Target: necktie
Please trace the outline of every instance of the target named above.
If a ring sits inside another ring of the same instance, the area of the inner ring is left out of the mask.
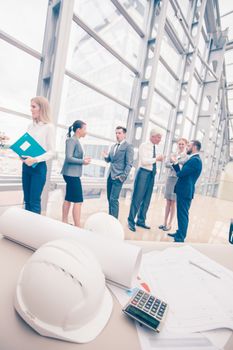
[[[115,145],[114,152],[114,156],[118,150],[118,149],[120,145],[120,143],[118,143]]]
[[[152,174],[155,175],[156,171],[156,163],[153,163],[153,165]],[[156,156],[155,144],[154,146],[153,144],[153,158],[157,157]]]
[[[153,146],[153,158],[155,158],[156,154],[155,147],[155,143]]]

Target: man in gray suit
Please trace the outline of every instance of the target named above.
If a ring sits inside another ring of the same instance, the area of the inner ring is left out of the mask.
[[[107,197],[109,204],[109,214],[117,218],[119,213],[119,196],[124,182],[129,174],[132,167],[133,161],[133,155],[134,153],[133,146],[126,141],[126,135],[127,129],[119,125],[116,129],[116,137],[117,143],[112,146],[109,153],[104,153],[104,158],[106,162],[111,163],[108,176],[107,183]]]

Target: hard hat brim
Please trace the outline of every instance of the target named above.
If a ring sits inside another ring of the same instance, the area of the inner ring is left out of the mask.
[[[103,294],[102,302],[99,308],[97,315],[90,321],[82,327],[77,329],[71,330],[66,330],[60,327],[51,326],[44,324],[44,325],[36,319],[33,320],[28,313],[24,312],[21,306],[20,298],[18,297],[15,298],[15,307],[17,311],[24,320],[36,331],[43,336],[55,338],[71,342],[80,343],[86,343],[91,341],[95,339],[101,332],[104,328],[108,321],[111,315],[113,304],[112,297],[107,287],[105,287],[104,296]]]
[[[99,309],[97,315],[89,322],[84,326],[83,327],[76,330],[69,331],[65,331],[61,332],[61,338],[72,342],[83,343],[89,342],[93,340],[99,335],[106,325],[111,315],[113,305],[112,296],[106,286],[102,302],[102,304]]]

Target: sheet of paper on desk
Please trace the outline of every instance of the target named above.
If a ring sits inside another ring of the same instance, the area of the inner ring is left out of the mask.
[[[233,273],[205,256],[189,246],[183,247],[169,248],[157,254],[149,253],[144,255],[143,260],[142,276],[148,281],[154,294],[167,302],[169,306],[169,310],[166,320],[166,328],[169,332],[178,333],[188,333],[204,331],[221,328],[228,328],[233,329],[233,300],[232,296],[233,284]]]
[[[144,327],[137,327],[142,349],[146,350],[155,348],[157,350],[164,349],[169,350],[168,345],[172,345],[172,349],[184,349],[184,345],[187,346],[187,342],[189,342],[189,348],[185,346],[185,350],[201,350],[202,348],[206,350],[223,349],[230,337],[232,332],[227,329],[219,329],[202,332],[193,336],[188,335],[188,333],[178,334],[172,333],[167,330],[167,317],[159,335],[149,331]],[[190,257],[195,264],[203,264],[199,266],[219,274],[219,275],[223,279],[225,274],[228,282],[229,291],[232,291],[231,284],[233,273],[201,254],[197,251],[189,247],[183,247],[181,248],[170,248],[172,249],[176,249],[176,256],[168,249],[169,254],[162,254],[167,251],[160,252],[156,251],[143,255],[142,264],[140,272],[141,280],[135,283],[135,287],[143,288],[144,282],[156,296],[159,296],[160,291],[158,283],[153,283],[154,271],[155,267],[164,268],[164,265],[174,263],[174,259],[176,264],[186,264]],[[120,302],[122,306],[126,304],[130,296],[129,294],[130,293],[116,287],[111,286],[112,291]],[[177,281],[171,283],[167,292],[173,293],[174,288],[178,285]],[[208,273],[200,269],[202,279],[203,276],[214,279],[214,276],[210,275],[205,276]],[[192,269],[198,269],[193,265],[189,264]],[[172,305],[169,304],[169,315]],[[184,338],[185,343],[181,342],[181,338]],[[145,269],[147,271],[148,279],[146,276]],[[225,285],[221,287],[225,290]],[[156,342],[159,338],[160,343]],[[152,279],[152,283],[148,281]],[[160,294],[161,298],[163,298],[162,294]],[[187,300],[190,301],[191,297]],[[192,339],[194,340],[192,345]]]
[[[151,349],[160,350],[182,350],[180,349],[189,350],[220,350],[221,348],[214,346],[209,339],[200,333],[185,334],[173,335],[164,331],[159,334],[152,332],[148,329],[137,324],[137,330],[142,350],[153,350]]]
[[[219,350],[223,348],[229,339],[231,335],[231,331],[224,329],[219,329],[215,331],[211,331],[192,334],[183,334],[175,335],[174,333],[170,333],[166,331],[165,327],[162,328],[160,334],[154,332],[150,330],[145,327],[141,327],[136,321],[135,323],[142,350],[150,350],[154,349],[159,350],[182,350],[180,349],[189,350]],[[108,286],[117,298],[121,305],[124,306],[128,301],[130,297],[131,291],[127,291],[112,285],[108,285]],[[135,288],[142,288],[140,281],[136,281]]]

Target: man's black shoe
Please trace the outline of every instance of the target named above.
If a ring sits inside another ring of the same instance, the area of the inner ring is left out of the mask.
[[[129,223],[128,224],[129,231],[130,230],[134,232],[136,231],[136,230],[135,226]]]
[[[151,229],[151,227],[143,223],[138,223],[137,221],[136,225],[143,228],[147,229]]]
[[[176,237],[176,233],[168,233],[167,235],[173,238]]]

